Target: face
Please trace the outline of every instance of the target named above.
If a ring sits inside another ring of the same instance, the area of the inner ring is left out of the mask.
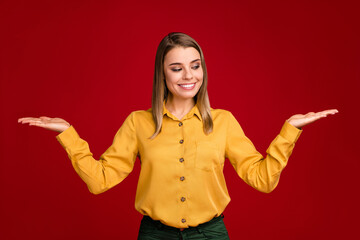
[[[175,47],[167,53],[164,59],[164,71],[166,83],[167,87],[171,94],[171,97],[176,98],[180,100],[184,100],[194,98],[198,92],[202,84],[203,80],[203,70],[201,66],[201,61],[199,52],[195,48],[191,47]]]

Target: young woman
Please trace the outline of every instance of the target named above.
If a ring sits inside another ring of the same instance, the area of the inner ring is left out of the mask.
[[[85,182],[92,193],[99,194],[113,187],[122,181],[132,170],[137,156],[141,162],[141,170],[136,194],[135,207],[144,216],[141,222],[138,239],[228,239],[228,234],[222,218],[222,213],[230,200],[223,173],[224,162],[227,157],[239,176],[249,185],[262,192],[270,192],[277,186],[281,172],[286,165],[296,142],[302,131],[302,127],[328,115],[337,113],[336,109],[303,115],[297,114],[286,120],[279,134],[270,145],[265,158],[257,151],[252,143],[245,135],[236,119],[229,111],[210,108],[207,90],[207,72],[202,50],[196,41],[184,33],[170,33],[161,41],[156,54],[152,101],[152,108],[146,111],[134,111],[126,119],[115,135],[113,143],[97,161],[92,156],[87,142],[80,138],[74,127],[61,118],[42,117],[38,118],[20,118],[19,122],[61,132],[56,137],[68,154],[76,171]]]

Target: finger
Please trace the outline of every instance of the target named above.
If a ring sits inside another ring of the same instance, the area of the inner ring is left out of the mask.
[[[322,118],[327,116],[328,115],[322,112],[318,112],[320,113],[317,113],[313,116]]]
[[[21,118],[21,121],[34,120],[39,118],[30,117],[27,117],[25,118]]]
[[[33,120],[27,120],[22,122],[22,124],[30,123],[29,124],[29,125],[38,124],[36,123],[42,124],[46,124],[45,120],[46,122],[46,120],[39,119],[35,119]]]
[[[315,113],[314,112],[310,112],[304,115],[307,117],[310,117],[315,115]]]
[[[20,120],[19,123],[21,122],[22,124],[27,123],[33,121],[31,120]]]
[[[31,126],[35,125],[33,126],[39,126],[43,127],[44,125],[44,123],[40,122],[32,122],[28,125]]]
[[[321,114],[329,115],[330,114],[334,115],[335,114],[339,112],[335,109],[330,109],[332,110],[327,110],[319,112]]]
[[[20,121],[24,124],[25,123],[35,122],[40,120],[39,119],[33,118],[31,119],[27,119]]]
[[[333,115],[337,113],[333,111],[324,111],[326,112],[322,112],[320,113],[326,116],[329,115]]]
[[[51,118],[45,116],[41,116],[40,119],[50,120]]]
[[[22,117],[24,118],[19,118],[18,121],[19,122],[26,120],[31,119],[31,117]]]
[[[324,118],[328,116],[326,115],[332,114],[336,114],[332,112],[334,111],[327,110],[325,111],[319,112],[312,116],[311,118],[311,122],[313,122],[319,120],[320,118]]]
[[[308,118],[307,124],[313,123],[314,122],[322,118],[326,117],[326,115],[319,115],[321,114],[317,115],[318,114],[314,115]]]
[[[337,113],[337,110],[336,110],[330,109],[332,110],[325,110],[317,113],[326,115],[333,114]]]

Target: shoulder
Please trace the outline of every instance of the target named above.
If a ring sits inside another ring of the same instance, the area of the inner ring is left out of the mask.
[[[131,119],[132,121],[139,120],[152,119],[152,113],[151,108],[147,110],[136,110],[131,112],[127,117],[127,119]]]
[[[232,132],[236,132],[241,131],[239,132],[243,133],[242,127],[241,127],[239,122],[233,114],[233,113],[227,110],[221,109],[211,109],[212,119],[213,117],[213,122],[216,124],[220,124],[227,127],[228,131]]]
[[[211,107],[211,113],[213,121],[219,123],[223,124],[227,124],[229,126],[239,125],[239,123],[235,116],[229,111],[224,109],[212,109]]]
[[[129,117],[131,116],[133,118],[149,118],[149,117],[151,118],[152,117],[152,113],[151,108],[147,110],[136,110],[130,113]]]
[[[230,111],[223,109],[216,109],[210,108],[211,114],[213,118],[213,119],[220,118],[225,118],[227,119],[233,117],[232,113]]]
[[[137,125],[143,125],[146,123],[147,123],[151,124],[153,121],[152,113],[151,108],[147,110],[138,110],[131,112],[128,116],[126,120],[131,122],[132,124]]]

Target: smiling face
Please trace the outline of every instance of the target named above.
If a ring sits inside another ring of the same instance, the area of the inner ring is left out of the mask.
[[[203,82],[203,70],[201,64],[200,54],[195,48],[191,47],[175,47],[169,51],[166,55],[164,59],[164,73],[165,77],[166,85],[170,93],[170,97],[174,99],[171,100],[186,100],[194,98],[198,92]]]

